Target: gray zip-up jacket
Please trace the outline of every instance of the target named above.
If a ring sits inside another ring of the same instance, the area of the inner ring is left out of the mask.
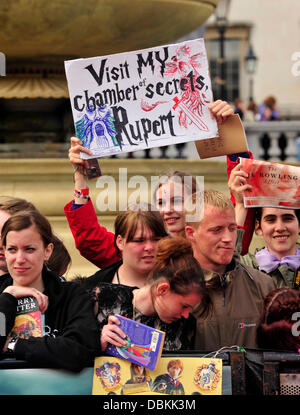
[[[212,309],[208,317],[201,317],[201,302],[193,309],[193,314],[197,319],[197,329],[195,343],[195,350],[207,350],[214,351],[226,346],[230,347],[235,345],[250,348],[257,348],[256,335],[256,331],[260,318],[262,301],[267,294],[272,290],[276,288],[272,278],[266,274],[252,268],[239,263],[237,259],[234,258],[223,275],[207,270],[203,270],[205,276],[206,284],[210,294],[212,302]]]

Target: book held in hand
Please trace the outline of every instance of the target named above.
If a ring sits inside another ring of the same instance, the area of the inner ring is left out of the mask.
[[[155,329],[151,327],[125,317],[118,315],[116,315],[120,322],[120,329],[127,335],[126,340],[127,344],[122,347],[117,347],[109,343],[105,351],[110,355],[130,361],[153,371],[158,365],[161,355],[165,336],[165,332]]]
[[[245,190],[244,195],[244,207],[273,207],[295,209],[300,209],[300,167],[265,161],[240,158],[240,163],[242,170],[248,174],[247,183],[252,186],[252,191],[248,190]]]
[[[8,337],[11,339],[14,338],[14,339],[18,338],[27,339],[31,337],[42,337],[44,334],[44,317],[40,311],[38,303],[35,297],[31,296],[23,297],[17,299],[17,309],[16,316],[13,329],[11,331]]]

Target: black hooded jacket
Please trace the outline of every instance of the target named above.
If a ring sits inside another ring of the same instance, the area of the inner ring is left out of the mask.
[[[41,337],[32,337],[28,339],[18,339],[14,350],[16,359],[28,361],[36,366],[62,368],[77,372],[87,366],[93,365],[93,358],[100,353],[100,337],[95,318],[91,299],[81,286],[73,282],[65,282],[50,271],[45,270],[42,275],[45,288],[44,294],[48,296],[49,304],[45,314],[45,335]],[[6,324],[6,333],[9,333],[13,326],[16,313],[17,299],[9,293],[3,293],[4,289],[14,283],[9,274],[1,278],[0,287],[0,314],[5,316]],[[6,339],[2,332],[0,336],[0,346],[2,351]]]

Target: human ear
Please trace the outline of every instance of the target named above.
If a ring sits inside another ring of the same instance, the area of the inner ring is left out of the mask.
[[[255,233],[259,236],[263,236],[263,233],[259,222],[256,220],[255,223]]]
[[[125,241],[122,237],[121,235],[118,235],[116,239],[116,244],[119,250],[119,251],[123,251],[125,243]]]
[[[45,261],[49,260],[50,257],[53,251],[54,246],[53,243],[49,243],[47,247],[45,248],[44,259]]]
[[[185,232],[187,239],[191,240],[189,241],[193,241],[195,240],[194,237],[195,229],[191,226],[187,225],[185,228]]]
[[[162,296],[166,294],[170,289],[170,284],[166,281],[161,281],[163,282],[159,282],[156,287],[156,291],[157,295],[162,295]]]

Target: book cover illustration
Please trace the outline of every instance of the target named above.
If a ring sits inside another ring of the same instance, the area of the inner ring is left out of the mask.
[[[83,159],[95,158],[184,142],[211,138],[217,136],[217,125],[215,120],[210,117],[208,106],[212,101],[211,81],[209,76],[208,63],[204,38],[186,41],[178,44],[164,45],[140,50],[95,57],[65,61],[65,68],[76,135],[82,142],[84,147],[89,148],[93,153],[92,157],[81,153]]]
[[[16,316],[13,329],[11,331],[8,337],[11,338],[20,338],[27,339],[31,337],[42,337],[44,333],[43,327],[44,325],[44,317],[41,313],[39,309],[38,303],[35,297],[27,296],[28,297],[17,298],[17,309]]]
[[[134,363],[117,358],[108,356],[95,357],[92,394],[95,395],[159,395],[222,395],[222,359],[212,358],[182,357],[162,357],[158,366],[153,372]]]
[[[105,351],[110,355],[128,360],[132,362],[147,368],[150,370],[154,370],[158,363],[161,355],[165,336],[164,332],[119,315],[116,315],[120,322],[120,329],[127,335],[126,340],[127,344],[122,347],[117,347],[109,343]]]
[[[246,183],[252,185],[252,191],[246,190],[244,193],[244,203],[245,207],[283,207],[293,209],[300,209],[300,167],[264,161],[254,160],[244,158],[240,158],[240,163],[243,169],[249,176]]]

